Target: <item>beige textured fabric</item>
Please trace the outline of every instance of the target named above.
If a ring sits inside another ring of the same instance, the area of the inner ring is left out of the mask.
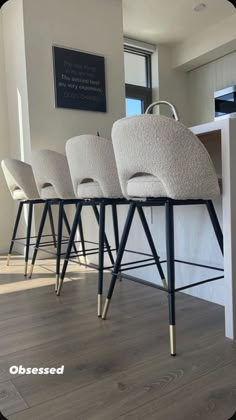
[[[45,200],[50,199],[58,198],[57,194],[54,187],[52,186],[46,186],[41,189],[41,198]]]
[[[210,199],[220,195],[220,191],[217,176],[211,159],[206,149],[200,141],[189,129],[179,122],[165,116],[151,115],[142,115],[122,119],[118,121],[113,125],[112,134],[112,138],[120,182],[123,194],[128,198],[133,198],[135,196],[144,198],[154,194],[154,197],[164,196],[175,199]],[[138,186],[138,179],[130,179],[140,174],[148,174],[156,178],[156,182],[150,178],[145,184],[143,178],[139,179],[140,183]]]
[[[66,156],[54,151],[48,150],[37,150],[32,152],[32,166],[35,178],[39,192],[41,198],[46,199],[58,198],[62,199],[66,199],[75,198],[67,160]]]
[[[162,183],[157,177],[151,175],[145,174],[147,175],[143,175],[132,177],[127,183],[127,194],[131,197],[166,197],[166,191]]]
[[[31,165],[16,159],[4,159],[1,163],[2,169],[9,189],[13,199],[16,200],[32,200],[40,198],[37,189]]]
[[[98,182],[91,181],[87,181],[78,185],[77,192],[77,196],[83,198],[87,199],[90,198],[94,198],[103,197],[103,193],[100,187]]]
[[[12,196],[14,200],[18,201],[22,201],[27,200],[27,198],[24,192],[22,191],[24,190],[18,189],[17,189],[13,191]]]
[[[112,142],[104,138],[92,135],[82,135],[68,140],[66,147],[66,152],[70,169],[75,194],[80,198],[117,198],[122,197],[113,150]]]

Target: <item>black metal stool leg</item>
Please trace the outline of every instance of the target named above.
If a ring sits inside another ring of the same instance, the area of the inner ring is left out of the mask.
[[[51,230],[54,246],[56,249],[57,247],[57,243],[55,231],[54,222],[52,212],[51,205],[49,205],[48,210],[49,219]]]
[[[79,230],[80,242],[81,242],[83,257],[86,258],[86,251],[84,238],[83,227],[82,222],[82,218],[80,217],[78,224]]]
[[[113,226],[114,236],[115,242],[116,254],[118,253],[119,245],[119,232],[118,221],[117,210],[117,206],[116,204],[112,204],[112,212]],[[120,275],[119,279],[121,283],[122,280],[122,277]]]
[[[32,222],[33,208],[33,204],[31,201],[29,204],[28,218],[27,223],[26,246],[25,253],[25,269],[24,276],[27,277],[28,265],[29,252],[30,246],[31,232]]]
[[[211,200],[207,200],[209,201],[206,201],[206,204],[208,211],[217,239],[218,243],[222,253],[222,255],[224,255],[223,242],[223,236],[220,224],[219,223],[217,215],[213,204]]]
[[[40,223],[38,232],[35,246],[32,260],[30,272],[29,277],[30,278],[32,277],[34,266],[36,260],[38,249],[40,244],[43,231],[45,224],[46,219],[48,212],[49,204],[47,201],[44,206],[44,207]]]
[[[68,219],[64,208],[63,213],[63,218],[65,225],[66,228],[69,236],[70,238],[71,230]],[[73,244],[73,248],[76,255],[78,254],[78,252],[75,242]]]
[[[59,285],[60,267],[61,256],[62,236],[63,226],[64,206],[64,202],[62,201],[59,202],[58,222],[57,240],[57,244],[56,263],[56,278],[55,291],[57,291]]]
[[[116,251],[118,254],[119,244],[119,232],[118,223],[117,208],[116,204],[112,204],[112,211],[113,225],[114,235]]]
[[[165,205],[166,221],[166,239],[167,261],[167,271],[169,294],[169,323],[170,345],[170,350],[171,356],[176,356],[176,331],[175,308],[175,272],[174,249],[174,223],[173,204],[168,200]]]
[[[64,279],[66,272],[70,256],[74,241],[76,233],[79,220],[81,216],[82,204],[81,202],[77,207],[71,231],[70,239],[69,240],[67,249],[64,261],[63,267],[61,273],[59,285],[57,291],[57,296],[59,296],[62,288]]]
[[[163,284],[163,287],[168,288],[167,281],[166,281],[164,273],[161,266],[159,257],[156,250],[152,237],[148,224],[145,217],[144,212],[142,207],[138,206],[138,211],[142,225],[144,229],[150,248],[154,258]]]
[[[133,219],[135,211],[136,206],[135,203],[130,204],[130,205],[124,228],[119,247],[118,253],[114,267],[111,281],[106,301],[104,307],[102,317],[105,320],[108,312],[109,306],[113,293],[117,278],[125,248],[128,238]]]
[[[103,281],[104,261],[104,245],[105,225],[105,215],[106,207],[104,203],[100,204],[99,226],[99,254],[98,275],[98,309],[97,313],[98,317],[101,317],[102,313],[102,305],[103,285]]]
[[[112,265],[114,265],[114,259],[112,253],[110,249],[110,247],[106,234],[104,236],[104,242],[106,246],[110,260]],[[96,205],[94,205],[96,204],[92,205],[96,220],[97,220],[98,226],[99,224],[99,213]]]
[[[21,216],[24,203],[24,202],[21,201],[19,204],[19,205],[16,218],[14,227],[11,241],[9,250],[7,260],[7,264],[5,265],[9,266],[12,252],[13,250],[14,243],[15,241],[18,228]]]

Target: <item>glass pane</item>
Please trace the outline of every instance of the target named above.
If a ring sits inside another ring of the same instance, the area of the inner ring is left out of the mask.
[[[146,59],[145,56],[142,56],[126,52],[124,53],[125,67],[125,83],[140,86],[147,87],[146,63]]]
[[[142,114],[142,100],[138,99],[126,98],[126,114],[127,118],[129,116]]]

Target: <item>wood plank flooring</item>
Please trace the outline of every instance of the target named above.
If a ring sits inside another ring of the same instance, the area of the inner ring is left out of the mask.
[[[60,298],[56,297],[54,291],[54,262],[42,261],[37,265],[32,280],[25,280],[23,276],[23,263],[20,257],[14,257],[11,267],[5,267],[4,257],[0,257],[0,411],[10,420],[141,420],[145,419],[168,420],[228,420],[236,411],[236,344],[224,338],[224,315],[222,307],[182,294],[177,296],[177,330],[178,356],[172,359],[169,354],[167,295],[163,293],[125,280],[117,285],[107,322],[96,318],[96,273],[90,270],[79,269],[77,265],[71,267]],[[9,368],[13,365],[28,367],[54,367],[65,366],[64,375],[10,375]],[[106,275],[106,289],[110,275]]]

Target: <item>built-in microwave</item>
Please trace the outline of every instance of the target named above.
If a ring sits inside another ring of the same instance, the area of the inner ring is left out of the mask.
[[[231,118],[236,118],[236,85],[215,92],[214,94],[215,110],[215,119],[224,118],[222,117],[228,116]]]

